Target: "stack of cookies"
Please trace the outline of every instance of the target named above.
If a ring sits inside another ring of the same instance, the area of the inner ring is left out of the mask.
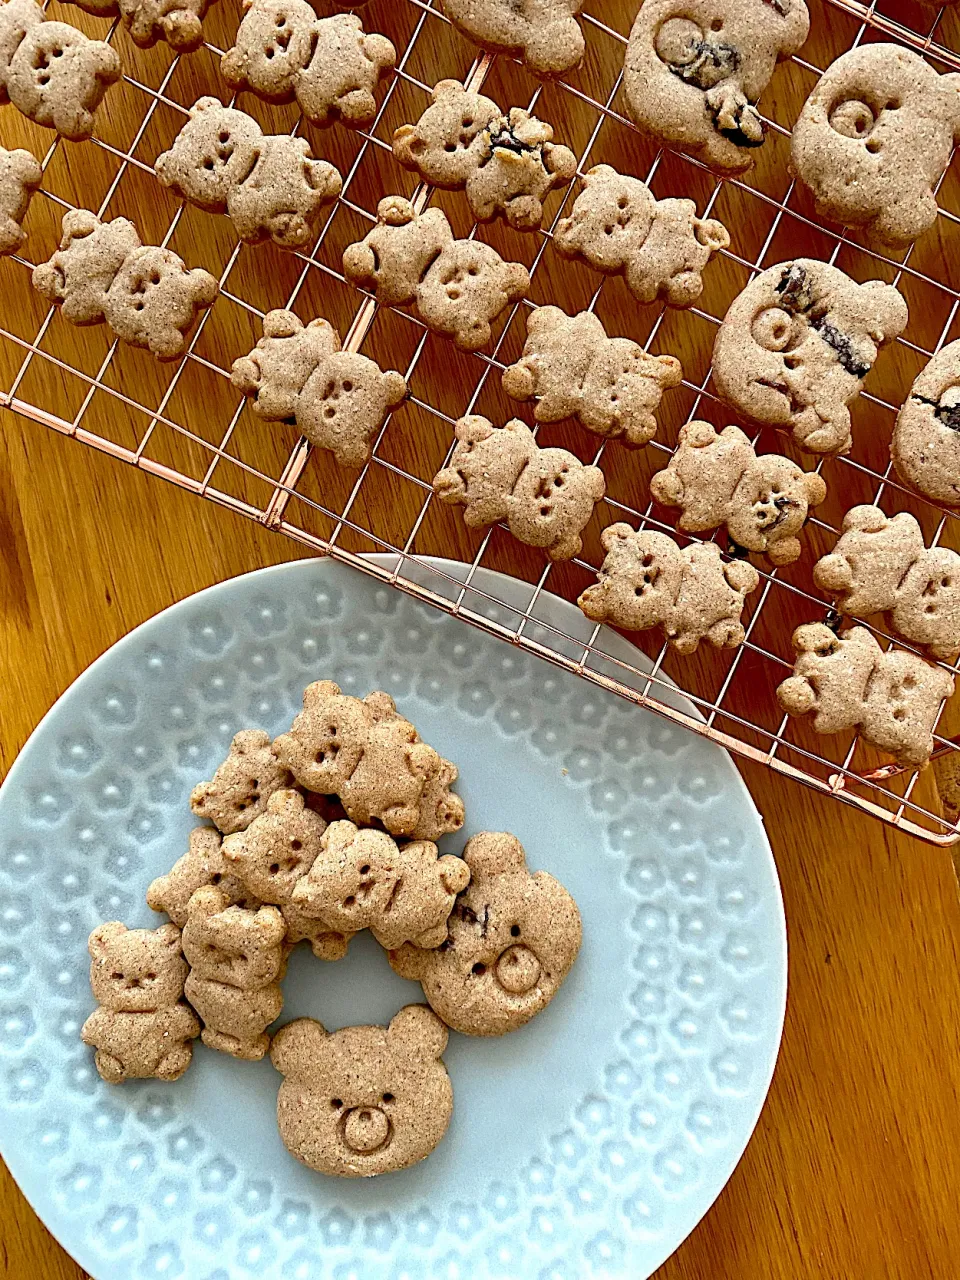
[[[96,1049],[96,1069],[111,1084],[134,1078],[178,1079],[191,1064],[193,1039],[240,1059],[258,1061],[267,1054],[284,1078],[277,1103],[280,1134],[290,1152],[314,1170],[341,1176],[370,1176],[407,1167],[428,1155],[447,1131],[454,1095],[442,1058],[450,1028],[465,1035],[498,1036],[523,1026],[551,1001],[576,958],[581,939],[580,913],[568,891],[546,871],[529,872],[520,841],[506,833],[480,833],[468,841],[460,857],[440,854],[434,841],[464,825],[464,804],[451,789],[458,769],[424,742],[385,692],[357,700],[326,680],[309,686],[292,729],[274,741],[261,731],[239,732],[212,780],[197,785],[189,799],[194,813],[212,823],[194,828],[187,852],[147,889],[147,903],[171,921],[152,931],[110,922],[90,935],[91,983],[99,1006],[83,1026],[82,1039]],[[317,958],[332,962],[345,956],[352,936],[369,928],[398,974],[421,982],[427,1003],[403,1008],[387,1027],[353,1026],[331,1033],[313,1019],[300,1019],[270,1033],[283,1008],[282,983],[291,949],[306,941]]]

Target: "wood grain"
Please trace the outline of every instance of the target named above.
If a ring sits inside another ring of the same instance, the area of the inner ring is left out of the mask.
[[[713,1211],[660,1273],[662,1280],[796,1280],[817,1275],[832,1280],[953,1280],[960,1254],[960,1032],[960,899],[953,859],[752,767],[744,775],[765,818],[783,883],[791,946],[791,989],[781,1061],[756,1136]],[[0,417],[0,761],[4,773],[44,712],[92,660],[137,624],[198,589],[245,571],[302,555],[299,545],[8,413]],[[161,425],[99,391],[84,414],[84,426],[191,476],[202,476],[238,402],[225,379],[191,363],[171,399],[167,413],[195,434],[195,441]],[[768,264],[797,251],[826,257],[833,243],[802,222],[783,220],[748,191],[726,184],[712,211],[732,228],[737,256]],[[81,1276],[33,1215],[5,1170],[0,1169],[0,1275],[17,1280]],[[272,489],[237,463],[276,478],[296,437],[284,428],[269,431],[244,412],[213,484],[262,508]],[[373,469],[360,489],[346,546],[373,550],[372,534],[403,541],[418,513],[423,491],[389,471]],[[411,404],[393,417],[380,456],[411,475],[428,481],[450,443],[450,422]],[[430,337],[413,379],[415,395],[454,418],[464,411],[479,377],[477,361]],[[44,185],[72,202],[97,206],[120,167],[115,155],[89,144],[58,147]],[[263,247],[242,252],[230,279],[231,291],[260,310],[285,302],[301,270],[295,260]],[[129,166],[107,211],[135,217],[146,238],[161,238],[177,206],[144,172]],[[221,297],[196,349],[222,370],[260,335],[252,312]],[[171,242],[190,264],[222,269],[234,244],[226,220],[189,210]],[[679,354],[692,382],[704,380],[714,328],[707,318],[673,313],[660,328],[652,349]],[[406,70],[425,82],[466,72],[474,52],[432,18]],[[598,277],[547,250],[535,278],[535,298],[575,308],[589,303]],[[34,358],[18,393],[69,419],[78,411],[88,384]],[[32,339],[44,314],[22,265],[0,262],[3,326]],[[304,320],[322,313],[345,330],[357,306],[356,294],[312,266],[296,301]],[[602,463],[614,498],[644,508],[647,478],[664,456],[609,448]],[[172,373],[125,349],[112,362],[105,382],[156,406]],[[910,339],[932,348],[950,316],[949,298],[907,275],[901,285],[912,307]],[[613,119],[603,124],[588,159],[645,175],[655,153]],[[104,330],[73,330],[56,318],[44,346],[75,368],[95,374],[108,347]],[[478,544],[456,513],[431,507],[414,548],[471,558]],[[537,107],[581,153],[597,120],[579,99],[551,85]],[[408,319],[379,316],[365,350],[391,366],[406,368],[420,335]],[[350,191],[351,201],[372,210],[381,191],[409,190],[413,182],[380,151],[372,151]],[[814,3],[814,31],[804,57],[823,67],[857,35],[855,21]],[[657,311],[638,309],[617,280],[605,284],[598,309],[611,331],[645,339]],[[893,414],[865,401],[856,412],[857,460],[882,471]],[[868,385],[891,404],[899,404],[923,359],[906,346],[886,353]],[[166,93],[186,105],[204,91],[225,92],[214,59],[204,50],[181,63]],[[829,520],[874,495],[876,485],[849,467],[827,463]],[[339,511],[353,480],[314,456],[299,488],[305,498]],[[910,262],[957,290],[960,261],[940,226],[918,246]],[[813,74],[791,65],[778,70],[766,109],[788,127],[813,80]],[[107,103],[101,133],[115,148],[128,148],[143,101],[126,85]],[[716,317],[748,277],[743,263],[730,256],[710,266],[702,308]],[[607,96],[623,45],[591,37],[591,55],[577,82],[586,93]],[[656,172],[656,194],[690,194],[703,206],[712,183],[690,165],[669,157]],[[771,675],[746,662],[732,704],[762,722],[770,713]],[[40,196],[29,213],[27,254],[37,262],[55,247],[59,211]],[[543,562],[497,532],[483,563],[533,579]],[[729,659],[709,655],[666,665],[687,688],[714,689]],[[784,138],[772,136],[752,182],[780,198],[787,190]],[[764,642],[781,654],[798,615],[783,591],[762,621]],[[159,84],[170,57],[163,47],[144,55],[119,35],[122,57],[145,83]],[[516,67],[496,65],[489,91],[504,102],[528,102],[535,86]],[[340,208],[320,256],[329,265],[366,226],[356,213]],[[136,154],[148,164],[169,143],[182,117],[162,106]],[[368,23],[405,41],[413,6],[372,0]],[[345,130],[307,131],[316,150],[348,169],[358,144]],[[0,114],[3,144],[45,148],[51,139],[5,107]],[[423,89],[406,82],[395,97],[379,135],[423,110]],[[669,444],[694,403],[685,389],[664,399],[660,437]],[[494,227],[483,235],[508,255],[530,262],[538,242]],[[237,4],[224,0],[211,12],[210,38],[224,48],[237,26]],[[588,8],[625,33],[637,0],[595,0]],[[289,517],[321,537],[332,527],[315,505],[296,497]],[[517,411],[488,377],[476,407],[500,420]],[[596,442],[564,423],[545,434],[588,459]],[[838,263],[860,278],[894,271],[846,247]],[[292,108],[269,109],[245,97],[241,104],[275,129],[293,122]],[[791,581],[807,585],[814,554],[830,542],[815,530]],[[0,340],[0,385],[8,388],[24,352]],[[548,586],[569,597],[585,584],[581,570],[553,571]],[[938,517],[921,504],[888,492],[888,509],[911,508],[931,531]],[[106,24],[54,3],[50,12],[101,35]],[[588,532],[586,559],[597,564],[600,529],[618,516],[608,510]],[[468,226],[462,196],[441,198],[460,231]],[[506,336],[502,357],[514,359],[524,338],[519,321]],[[895,10],[920,31],[931,19],[904,2]],[[959,49],[958,20],[947,18],[940,36]],[[941,191],[941,204],[960,205],[952,173]],[[726,415],[707,398],[698,411],[722,425]],[[810,212],[796,192],[790,207]]]

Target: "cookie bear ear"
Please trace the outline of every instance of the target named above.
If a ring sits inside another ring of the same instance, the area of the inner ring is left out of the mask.
[[[291,789],[282,789],[273,793],[268,800],[267,809],[270,814],[292,818],[303,812],[305,805],[304,796],[298,791]]]
[[[450,79],[446,79],[437,83],[432,92],[432,100],[434,104],[444,99],[466,96],[467,91],[463,84],[459,81]]]
[[[522,845],[516,837],[508,833],[482,832],[471,838],[465,847],[462,856],[469,866],[474,880],[513,871],[525,870],[526,864],[525,853]]]
[[[224,105],[218,98],[211,96],[205,96],[198,99],[190,109],[189,113],[192,118],[205,111],[213,109],[222,110]]]
[[[827,495],[827,486],[822,477],[816,472],[809,472],[804,475],[803,484],[808,506],[815,507],[823,503]]]
[[[328,698],[340,696],[341,692],[340,687],[331,681],[319,681],[313,683],[306,688],[303,697],[303,704],[305,709],[310,709]]]
[[[391,370],[384,373],[382,383],[384,396],[387,404],[391,409],[396,407],[406,399],[408,392],[408,386],[406,380],[399,372]]]
[[[878,342],[888,341],[898,336],[906,327],[908,319],[908,310],[906,301],[895,287],[878,280],[873,280],[865,282],[861,287],[871,290],[871,322],[870,335]]]
[[[439,1058],[447,1046],[448,1038],[448,1029],[428,1005],[418,1004],[403,1007],[390,1022],[387,1033],[388,1042],[392,1048],[406,1050],[413,1053],[424,1052]]]
[[[154,931],[155,938],[172,951],[181,952],[181,931],[175,924],[169,923]]]
[[[227,908],[229,899],[216,885],[207,885],[199,888],[191,895],[187,905],[187,912],[188,918],[196,919],[201,917],[205,918],[218,914]]]
[[[269,735],[264,730],[243,730],[235,735],[231,744],[230,753],[237,755],[245,755],[249,752],[262,749],[270,743]]]
[[[90,955],[94,958],[101,958],[105,956],[114,942],[128,932],[127,926],[120,922],[108,922],[101,925],[90,934],[88,941],[88,948]]]
[[[307,1018],[301,1018],[283,1027],[273,1038],[270,1051],[271,1062],[277,1071],[284,1075],[306,1075],[320,1053],[328,1034],[320,1022]]]

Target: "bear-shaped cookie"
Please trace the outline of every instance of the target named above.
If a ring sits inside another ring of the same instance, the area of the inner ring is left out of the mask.
[[[557,77],[579,65],[585,53],[585,39],[576,18],[584,0],[483,0],[442,0],[443,11],[455,26],[484,49],[518,57],[535,76]]]
[[[860,284],[826,261],[799,259],[774,266],[758,274],[730,304],[716,338],[713,353],[713,376],[719,395],[748,418],[791,431],[794,441],[808,453],[844,454],[853,446],[849,405],[857,397],[881,347],[901,334],[908,320],[906,301],[895,287],[874,279]]]
[[[448,789],[458,772],[421,739],[413,725],[397,713],[395,703],[387,694],[375,691],[362,700],[343,694],[334,682],[322,681],[311,685],[304,691],[303,708],[289,732],[279,737],[274,744],[281,761],[290,769],[299,784],[307,790],[338,797],[349,819],[363,826],[379,821],[391,835],[433,840],[462,826],[464,815],[462,800]],[[443,774],[448,780],[440,796],[430,786]]]
[[[160,40],[164,40],[180,53],[196,49],[203,41],[202,19],[211,0],[67,0],[89,13],[104,17],[120,17],[134,42],[142,48],[150,48]]]
[[[283,998],[278,979],[283,976],[285,964],[284,941],[287,930],[280,912],[275,906],[261,906],[254,910],[230,904],[227,895],[217,886],[198,888],[189,901],[187,922],[183,931],[183,951],[191,968],[185,983],[185,995],[204,1023],[200,1038],[208,1047],[247,1060],[262,1060],[269,1047],[269,1037],[264,1031],[282,1012]]]
[[[497,429],[484,417],[472,416],[461,419],[454,427],[458,443],[449,464],[433,478],[434,493],[445,503],[464,506],[464,523],[471,528],[481,528],[504,520],[514,537],[529,545],[543,548],[552,560],[571,559],[582,549],[581,534],[605,492],[604,476],[598,467],[581,463],[574,454],[560,448],[540,448],[529,426],[516,419]]]
[[[320,19],[306,0],[243,0],[243,16],[233,45],[221,58],[221,69],[228,83],[235,89],[248,88],[268,101],[285,102],[295,98],[304,116],[315,125],[325,126],[337,119],[357,128],[368,126],[376,117],[377,105],[374,92],[381,78],[396,64],[396,49],[385,36],[365,33],[359,16],[342,14]]]
[[[171,923],[154,930],[129,929],[119,921],[100,925],[89,937],[88,948],[91,956],[90,983],[99,1006],[86,1020],[81,1031],[82,1041],[96,1049],[95,1062],[99,1074],[108,1083],[118,1084],[128,1079],[154,1078],[165,1081],[177,1080],[190,1066],[193,1049],[191,1041],[200,1034],[200,1023],[183,998],[188,967],[181,950],[181,930]]]
[[[359,828],[348,820],[330,824],[323,837],[320,852],[309,872],[298,882],[293,893],[293,903],[309,915],[319,918],[331,929],[351,934],[367,927],[385,949],[395,949],[408,941],[425,948],[439,945],[447,936],[447,920],[456,897],[469,883],[470,871],[462,860],[452,855],[439,856],[435,843],[415,840],[400,847],[385,831]]]
[[[643,132],[691,154],[723,174],[736,174],[753,167],[755,149],[763,144],[766,131],[756,104],[779,62],[798,52],[809,32],[809,13],[803,0],[643,0],[630,36],[624,71],[624,83],[630,115]]]
[[[437,208],[418,214],[409,200],[388,196],[378,204],[378,225],[360,242],[348,246],[343,256],[344,275],[358,287],[371,289],[382,305],[412,304],[420,319],[431,329],[451,337],[460,349],[477,350],[490,343],[492,322],[511,304],[520,301],[530,286],[529,272],[521,263],[505,262],[493,248],[478,240],[455,240],[446,216]]]
[[[186,347],[185,335],[200,310],[210,306],[219,292],[216,279],[202,268],[190,269],[171,250],[142,245],[134,225],[123,217],[101,222],[91,211],[70,209],[63,217],[60,247],[49,260],[34,267],[32,285],[51,302],[60,305],[65,320],[80,325],[105,321],[118,337],[129,344],[149,349],[158,359],[175,359]]]
[[[303,794],[293,789],[282,789],[270,795],[266,810],[244,830],[225,837],[222,847],[224,859],[250,892],[261,902],[279,906],[291,902],[294,888],[299,879],[306,874],[319,852],[326,825],[324,819],[306,806]]]
[[[954,680],[943,668],[931,665],[916,655],[897,649],[884,650],[866,627],[856,627],[837,636],[825,624],[807,624],[796,629],[792,642],[797,655],[792,676],[778,686],[778,702],[789,715],[799,716],[814,712],[813,728],[817,733],[830,734],[857,728],[866,742],[891,755],[902,766],[923,766],[934,748],[933,732],[942,701],[954,692]]]
[[[725,526],[732,542],[745,550],[766,554],[775,565],[793,563],[802,551],[798,537],[810,509],[826,499],[826,484],[816,472],[805,472],[789,459],[777,454],[756,455],[753,445],[739,427],[729,425],[719,433],[709,422],[693,421],[681,428],[677,449],[666,468],[652,476],[649,487],[654,500],[665,506],[682,508],[677,527],[686,532],[701,532]]]
[[[146,902],[154,911],[166,913],[174,924],[182,929],[186,922],[188,902],[199,888],[210,885],[217,887],[225,896],[229,904],[255,908],[260,905],[224,858],[222,851],[222,836],[214,827],[199,826],[190,831],[188,851],[174,865],[169,872],[153,880],[147,889]]]
[[[847,51],[828,67],[805,103],[791,134],[791,168],[814,195],[818,215],[838,223],[862,228],[869,242],[898,251],[933,226],[937,216],[935,190],[960,137],[960,74],[941,75],[916,52],[891,43],[869,43]]]
[[[0,147],[0,256],[16,252],[24,241],[25,235],[22,224],[27,212],[33,193],[40,185],[42,178],[41,166],[32,153],[22,148],[10,151]]]
[[[745,634],[741,619],[746,596],[759,586],[759,573],[743,559],[724,562],[716,543],[694,543],[682,548],[664,533],[635,530],[622,523],[608,527],[600,537],[606,555],[598,575],[598,583],[584,590],[577,602],[583,613],[594,622],[606,622],[626,630],[638,631],[660,626],[671,646],[679,653],[694,653],[702,639],[719,648],[740,646]]]
[[[71,25],[55,21],[45,21],[43,11],[33,0],[0,0],[0,102],[8,100],[36,124],[52,128],[66,138],[77,141],[90,137],[94,124],[94,114],[108,88],[121,78],[121,63],[116,51],[104,41],[92,40]]]
[[[902,637],[925,649],[934,657],[952,662],[960,652],[960,554],[946,547],[926,548],[921,527],[912,515],[902,512],[890,518],[877,506],[868,505],[851,508],[844,517],[841,535],[832,553],[818,560],[813,574],[816,585],[836,596],[839,613],[862,617],[877,613],[886,613],[888,625]]]
[[[534,416],[538,422],[553,422],[575,416],[584,427],[602,437],[620,439],[628,447],[641,447],[654,437],[657,423],[654,415],[665,389],[678,386],[682,378],[681,364],[673,355],[650,356],[640,345],[625,338],[609,338],[600,319],[589,310],[572,317],[552,305],[534,309],[527,322],[527,337],[521,360],[504,370],[502,385],[507,394],[518,401],[537,400]]]
[[[212,780],[199,783],[190,794],[190,807],[197,816],[211,820],[223,834],[228,835],[246,829],[254,819],[266,812],[268,802],[273,792],[292,786],[292,775],[278,761],[269,735],[261,730],[244,730],[234,735],[227,758],[217,767]]]
[[[543,220],[543,202],[553,188],[571,179],[576,171],[576,158],[570,149],[553,143],[553,128],[519,107],[503,113],[494,101],[454,80],[439,81],[432,92],[432,105],[425,110],[416,125],[403,125],[393,133],[393,154],[400,164],[414,171],[433,186],[448,189],[464,189],[475,219],[486,222],[501,213],[514,229],[526,231],[538,230]]]
[[[584,186],[569,215],[556,226],[554,246],[562,256],[582,259],[600,273],[623,276],[630,291],[640,302],[650,303],[659,298],[676,307],[690,306],[704,289],[701,274],[713,254],[730,245],[730,236],[723,224],[713,218],[699,219],[694,200],[671,198],[657,201],[645,183],[603,164],[590,169],[584,177]]]
[[[277,1114],[281,1140],[293,1156],[316,1171],[340,1177],[369,1177],[405,1168],[430,1155],[445,1134],[452,1112],[454,1092],[441,1056],[448,1042],[447,1028],[426,1005],[408,1005],[396,1014],[388,1026],[350,1026],[329,1034],[319,1022],[304,1018],[284,1026],[274,1037],[270,1054],[273,1065],[284,1077],[278,1094]]]
[[[430,1006],[453,1029],[469,1035],[497,1036],[521,1027],[549,1004],[574,963],[581,943],[582,929],[579,909],[568,891],[548,873],[528,871],[523,847],[515,837],[506,833],[480,833],[467,842],[462,856],[472,873],[470,883],[458,898],[448,921],[447,940],[429,951],[408,944],[389,953],[390,964],[400,976],[420,981]]]
[[[890,446],[891,458],[898,474],[905,483],[937,502],[952,507],[960,507],[960,339],[941,348],[920,372],[898,414]]]
[[[265,421],[295,422],[302,435],[314,446],[329,450],[342,467],[359,468],[369,461],[376,437],[390,412],[407,396],[407,383],[397,371],[383,372],[374,361],[356,352],[343,352],[338,332],[325,319],[315,319],[306,325],[292,312],[277,309],[264,316],[263,335],[252,352],[234,362],[230,379],[236,388],[252,398],[254,412]]]
[[[190,108],[190,118],[180,131],[169,150],[159,155],[154,166],[160,181],[190,203],[212,212],[226,212],[243,242],[254,244],[270,239],[281,248],[296,249],[310,241],[322,209],[340,194],[343,180],[335,166],[312,157],[307,139],[290,135],[264,135],[255,119],[210,97],[202,97]]]

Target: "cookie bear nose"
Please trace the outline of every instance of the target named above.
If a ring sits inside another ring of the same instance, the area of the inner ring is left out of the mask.
[[[344,1125],[344,1136],[346,1144],[351,1150],[361,1154],[368,1154],[380,1148],[387,1141],[390,1131],[390,1122],[384,1111],[377,1107],[354,1107],[346,1114]]]
[[[539,960],[531,949],[521,943],[509,947],[501,954],[496,965],[497,980],[503,989],[513,994],[523,994],[535,987],[540,977],[541,967]]]

